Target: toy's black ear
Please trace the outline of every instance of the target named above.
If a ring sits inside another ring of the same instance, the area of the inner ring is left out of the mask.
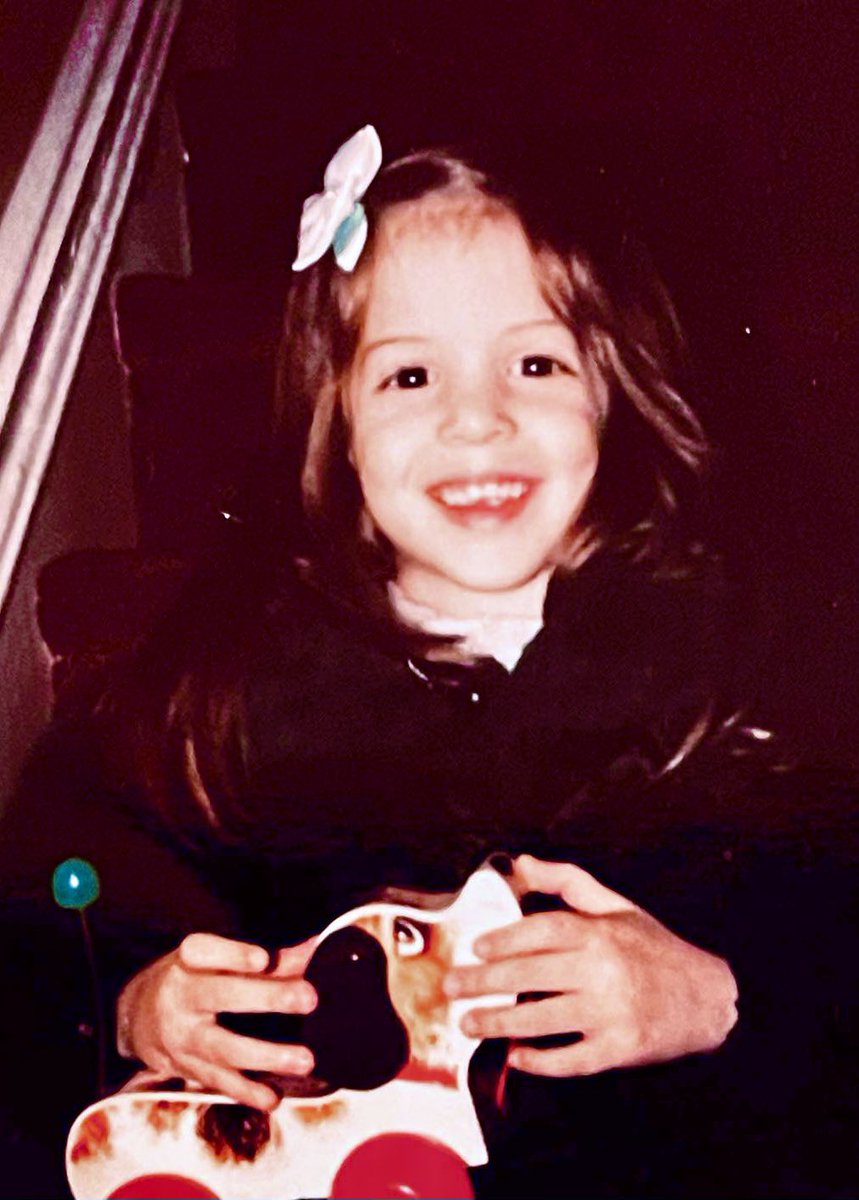
[[[345,927],[325,937],[315,951],[304,974],[319,994],[317,1008],[306,1017],[264,1013],[220,1013],[218,1023],[237,1033],[273,1042],[306,1044],[313,1052],[316,1064],[309,1079],[277,1077],[252,1073],[289,1095],[319,1095],[344,1087],[356,1090],[372,1090],[394,1079],[409,1059],[409,1035],[393,1005],[388,991],[386,955],[377,938],[355,926]]]
[[[314,1076],[334,1088],[345,1087],[357,1090],[372,1090],[394,1079],[410,1057],[408,1032],[392,1004],[388,989],[386,954],[376,938],[356,926],[349,926],[333,933],[320,942],[304,974],[318,991],[318,1006],[304,1021],[304,1040],[316,1057]]]

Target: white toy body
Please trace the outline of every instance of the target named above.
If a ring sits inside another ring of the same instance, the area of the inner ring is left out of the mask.
[[[297,1200],[301,1197],[344,1195],[341,1168],[352,1153],[371,1143],[413,1148],[418,1159],[424,1152],[464,1164],[473,1167],[487,1162],[485,1143],[467,1085],[468,1064],[479,1042],[460,1031],[460,1019],[465,1009],[510,1001],[498,996],[452,1001],[440,990],[444,973],[452,966],[476,962],[471,946],[482,933],[513,922],[522,914],[508,883],[490,867],[478,869],[448,908],[435,910],[382,902],[365,905],[338,918],[321,934],[320,943],[335,931],[355,926],[379,941],[386,956],[388,996],[408,1034],[408,1060],[395,1077],[371,1090],[339,1089],[320,1096],[286,1096],[271,1115],[242,1108],[223,1096],[191,1091],[156,1090],[164,1081],[142,1071],[122,1091],[88,1108],[74,1123],[67,1142],[66,1169],[74,1200],[108,1200],[112,1197],[155,1196],[217,1197],[221,1200]],[[392,1178],[379,1184],[377,1195],[441,1195]],[[230,1107],[235,1108],[234,1137],[221,1137],[219,1127],[231,1119]],[[159,1176],[176,1178],[177,1183],[156,1183]],[[407,1135],[405,1139],[384,1139],[391,1134]]]

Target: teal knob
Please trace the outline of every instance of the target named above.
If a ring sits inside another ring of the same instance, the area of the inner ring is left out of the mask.
[[[52,883],[53,898],[60,907],[82,911],[98,898],[100,890],[99,878],[96,870],[87,860],[79,858],[69,858],[57,866],[53,874]]]

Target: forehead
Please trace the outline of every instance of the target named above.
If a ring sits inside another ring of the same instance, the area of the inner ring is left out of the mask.
[[[432,198],[396,207],[382,218],[365,281],[362,333],[373,337],[383,328],[428,324],[446,328],[453,319],[478,319],[496,322],[538,320],[551,314],[540,279],[539,263],[518,220],[500,204],[484,199]]]
[[[518,228],[519,224],[513,213],[499,200],[481,193],[463,189],[432,193],[419,199],[398,204],[389,209],[381,219],[378,242],[392,244],[409,235],[466,238],[473,236],[488,223],[509,223]]]

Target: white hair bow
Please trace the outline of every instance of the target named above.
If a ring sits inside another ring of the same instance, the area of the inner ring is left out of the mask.
[[[309,197],[304,202],[300,224],[297,256],[293,264],[293,271],[302,271],[320,259],[329,247],[333,247],[336,261],[343,270],[351,272],[354,268],[367,239],[367,218],[360,200],[378,171],[382,160],[382,147],[377,133],[373,125],[366,125],[339,148],[327,166],[324,176],[324,190]]]

